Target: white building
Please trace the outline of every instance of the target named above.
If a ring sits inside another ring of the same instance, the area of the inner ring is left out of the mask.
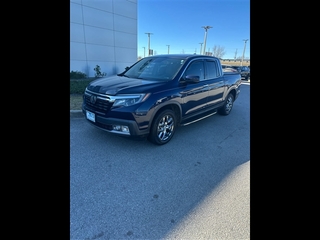
[[[109,76],[122,72],[126,66],[130,66],[137,61],[137,0],[70,0],[70,71],[79,71],[84,73],[89,77],[95,76],[94,68],[99,65],[102,73],[106,73]]]

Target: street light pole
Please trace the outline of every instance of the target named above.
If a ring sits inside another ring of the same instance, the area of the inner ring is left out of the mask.
[[[204,43],[199,43],[200,45],[200,56],[202,52],[202,44]]]
[[[203,26],[201,27],[205,29],[204,42],[203,55],[205,55],[206,44],[207,36],[207,30],[213,27],[210,26]]]
[[[153,33],[144,33],[148,35],[148,56],[150,56],[150,35]]]
[[[168,53],[169,55],[169,51],[170,45],[165,45],[168,46]]]
[[[244,48],[242,57],[241,66],[243,66],[243,63],[246,46],[246,42],[249,40],[247,39],[242,40],[244,41]]]

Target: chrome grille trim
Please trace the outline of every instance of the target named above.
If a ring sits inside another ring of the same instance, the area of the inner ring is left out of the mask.
[[[107,95],[93,92],[86,89],[84,95],[84,99],[85,103],[89,108],[98,112],[102,112],[106,113],[110,108],[112,105],[114,101]],[[95,102],[93,104],[90,100],[91,95],[92,96],[96,96],[97,98]]]
[[[87,89],[85,91],[85,95],[91,96],[92,95],[96,95],[97,97],[98,98],[102,100],[109,101],[109,102],[114,101],[109,95],[99,93],[93,92]]]

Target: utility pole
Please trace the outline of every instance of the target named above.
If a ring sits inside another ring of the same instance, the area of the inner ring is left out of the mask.
[[[244,48],[242,57],[241,66],[243,66],[243,63],[246,46],[246,42],[249,40],[247,39],[242,40],[244,41]]]
[[[145,56],[145,47],[143,47],[144,49],[144,58]]]
[[[168,53],[169,55],[169,51],[170,45],[165,45],[168,46]]]
[[[148,35],[148,56],[150,56],[150,35],[153,33],[148,33],[150,32],[146,33],[144,33]]]
[[[200,56],[202,53],[202,44],[204,43],[199,43],[201,47],[200,48]]]
[[[207,36],[207,30],[213,27],[210,26],[203,26],[201,27],[205,29],[204,42],[203,55],[205,55],[206,44]]]

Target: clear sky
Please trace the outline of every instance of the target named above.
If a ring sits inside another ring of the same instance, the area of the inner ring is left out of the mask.
[[[212,26],[207,30],[206,50],[211,52],[214,46],[224,47],[225,53],[222,59],[234,59],[234,57],[242,57],[245,43],[243,40],[247,39],[244,58],[249,60],[250,56],[250,0],[137,0],[138,16],[138,56],[144,57],[144,50],[147,57],[148,55],[148,36],[146,33],[150,32],[150,49],[154,49],[154,54],[167,54],[169,44],[169,53],[200,53],[201,43],[204,43],[205,29],[201,26]],[[204,44],[201,45],[203,50]]]

